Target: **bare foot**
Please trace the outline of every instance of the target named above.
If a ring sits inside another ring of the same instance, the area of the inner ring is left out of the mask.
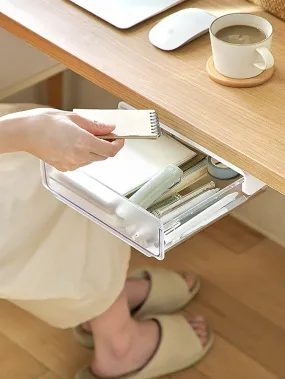
[[[96,346],[95,357],[91,367],[93,373],[97,376],[104,378],[120,377],[121,376],[141,369],[152,357],[154,355],[160,340],[160,332],[158,324],[154,321],[146,321],[142,322],[135,322],[136,326],[132,330],[132,337],[126,336],[128,341],[124,341],[124,337],[121,336],[119,345],[115,343],[116,347],[112,349],[107,349],[98,340]],[[199,337],[202,344],[205,345],[207,341],[207,328],[203,317],[190,317],[187,319],[194,329]]]

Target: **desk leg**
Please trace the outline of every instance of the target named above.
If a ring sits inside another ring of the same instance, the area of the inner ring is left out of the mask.
[[[52,77],[47,80],[47,87],[48,105],[53,108],[60,109],[62,109],[63,93],[63,73],[60,73]]]

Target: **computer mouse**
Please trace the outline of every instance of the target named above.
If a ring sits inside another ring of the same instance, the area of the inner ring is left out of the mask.
[[[196,8],[186,8],[170,15],[163,19],[152,28],[149,33],[149,39],[152,44],[158,48],[168,51],[174,50],[183,45],[208,32],[211,24],[215,19],[215,16],[203,10]]]

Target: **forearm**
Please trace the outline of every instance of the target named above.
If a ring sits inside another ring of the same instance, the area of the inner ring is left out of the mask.
[[[19,114],[9,114],[0,118],[0,154],[5,153],[21,151],[26,151],[26,140],[27,130],[25,121],[23,117]]]

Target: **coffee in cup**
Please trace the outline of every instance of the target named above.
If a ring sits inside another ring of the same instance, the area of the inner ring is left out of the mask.
[[[257,28],[247,25],[231,25],[233,26],[228,26],[218,31],[215,35],[218,39],[228,43],[237,44],[253,44],[261,42],[266,39],[266,34],[261,30]]]
[[[271,24],[264,18],[251,14],[246,14],[236,13],[222,16],[214,20],[210,28],[210,33],[213,56],[214,63],[216,70],[225,76],[232,78],[243,79],[257,76],[265,70],[271,68],[274,64],[274,60],[270,50],[273,29]]]

